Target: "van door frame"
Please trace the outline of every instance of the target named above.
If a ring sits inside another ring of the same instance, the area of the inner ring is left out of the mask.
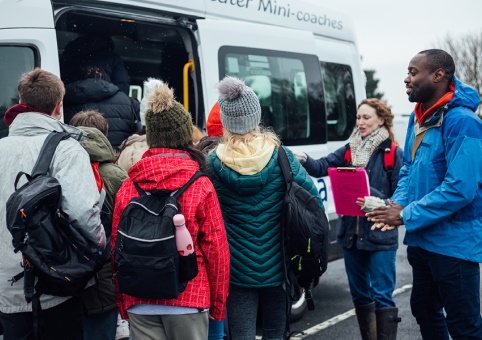
[[[192,82],[194,90],[194,97],[192,101],[190,100],[191,106],[195,108],[194,113],[190,110],[196,125],[203,126],[204,122],[204,109],[202,91],[201,70],[198,52],[198,43],[194,31],[197,27],[192,18],[186,17],[181,18],[167,17],[165,13],[152,10],[148,16],[145,11],[146,10],[130,8],[129,11],[125,10],[118,10],[107,8],[105,4],[96,6],[91,4],[87,5],[65,6],[58,8],[54,11],[54,19],[55,27],[57,26],[57,22],[61,16],[68,12],[79,12],[90,13],[98,15],[99,11],[104,15],[108,17],[127,19],[152,24],[171,27],[177,30],[181,36],[185,49],[189,56],[194,62],[194,71],[190,73],[190,78]],[[183,98],[175,98],[180,102]]]

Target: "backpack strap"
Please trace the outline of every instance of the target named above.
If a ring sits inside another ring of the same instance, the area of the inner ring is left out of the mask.
[[[35,164],[32,171],[32,177],[35,177],[39,175],[45,175],[48,171],[54,154],[57,147],[61,140],[66,139],[70,137],[70,135],[64,132],[52,131],[47,137],[40,151],[39,155]]]
[[[293,271],[288,269],[288,266],[286,262],[286,255],[287,231],[284,223],[280,223],[280,237],[282,256],[284,276],[285,276],[285,282],[283,287],[289,299],[294,300],[300,298],[300,290],[297,279]],[[282,145],[278,149],[278,161],[283,174],[287,186],[288,191],[294,180],[291,166],[285,150]],[[308,284],[308,288],[305,291],[305,297],[311,301],[307,301],[310,310],[315,308],[312,306],[311,291]],[[289,316],[291,308],[287,308],[287,320],[289,320]],[[289,321],[287,324],[287,329],[289,329]]]
[[[417,134],[412,145],[411,154],[411,159],[413,160],[415,156],[416,152],[422,141],[424,137],[428,130],[429,129],[427,129]]]
[[[199,171],[197,171],[186,184],[172,193],[171,196],[177,199],[181,196],[190,185],[200,177],[202,176],[206,176],[203,172]]]
[[[392,142],[390,148],[386,148],[384,151],[383,159],[384,163],[384,168],[390,175],[392,171],[393,171],[395,163],[395,154],[397,146],[397,145]],[[346,148],[347,146],[344,156],[345,166],[349,166],[351,162],[351,150],[348,143],[347,143]]]
[[[389,148],[384,149],[383,158],[384,168],[387,173],[388,180],[390,193],[392,193],[392,175],[395,163],[395,154],[397,147],[397,145],[392,142]]]
[[[184,186],[176,190],[171,193],[171,196],[177,199],[181,196],[188,187],[198,178],[202,176],[206,176],[203,172],[199,171],[197,171]],[[149,195],[149,193],[145,192],[136,182],[132,182],[136,190],[139,194],[141,196]],[[168,193],[170,192],[166,190],[167,194]]]
[[[346,148],[344,156],[345,166],[349,166],[351,162],[351,149],[348,142],[348,144],[344,145],[346,146]]]
[[[444,116],[447,112],[451,110],[451,109],[452,108],[448,109],[445,108],[438,119],[434,122],[429,125],[425,126],[420,126],[417,122],[414,126],[414,131],[415,135],[416,135],[412,145],[411,154],[411,159],[413,162],[413,160],[418,149],[424,137],[428,130],[434,127],[438,127],[442,126]]]
[[[136,190],[139,194],[141,196],[146,196],[147,194],[144,190],[140,188],[140,187],[137,183],[133,181],[134,182],[132,182]]]
[[[288,184],[292,183],[294,179],[290,163],[289,162],[286,152],[283,147],[284,146],[280,146],[278,149],[278,161],[282,171],[283,175],[284,178],[287,184]]]
[[[21,171],[21,172],[18,173],[15,180],[14,185],[15,190],[17,190],[18,183],[21,177],[22,177],[24,174],[27,178],[29,182],[32,178],[32,176],[26,173]]]
[[[42,309],[40,301],[40,297],[42,294],[41,290],[39,289],[38,285],[35,285],[35,294],[33,295],[32,302],[32,311],[33,327],[34,339],[38,340],[42,339],[41,334],[41,328],[43,328],[43,324],[41,315],[42,311]]]
[[[383,154],[384,162],[384,167],[387,172],[390,173],[393,171],[395,163],[395,154],[397,147],[397,145],[392,142],[390,148],[386,148],[384,151],[384,156]]]
[[[286,244],[287,240],[286,233],[286,229],[282,222],[280,224],[281,246],[282,252],[283,266],[285,277],[285,281],[286,287],[284,287],[286,292],[293,301],[299,294],[299,289],[297,286],[297,280],[293,272],[287,269],[286,256]],[[294,179],[290,163],[285,150],[282,145],[278,149],[278,161],[288,188],[289,188]]]

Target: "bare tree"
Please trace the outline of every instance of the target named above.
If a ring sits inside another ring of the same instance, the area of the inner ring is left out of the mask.
[[[453,56],[456,66],[456,75],[460,80],[476,89],[479,93],[479,97],[482,96],[482,31],[478,33],[468,33],[464,35],[453,37],[449,34],[440,44],[441,48],[445,50]],[[482,107],[479,103],[477,113],[482,119]]]

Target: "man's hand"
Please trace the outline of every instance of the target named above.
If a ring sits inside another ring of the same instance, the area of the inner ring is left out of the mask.
[[[371,230],[380,229],[383,231],[392,230],[396,228],[398,226],[393,226],[383,223],[374,223],[371,228]]]
[[[376,208],[371,212],[366,214],[369,221],[375,222],[375,224],[382,223],[387,226],[385,230],[391,230],[389,226],[398,226],[404,224],[400,217],[400,213],[403,209],[403,206],[394,203],[388,200],[390,206],[384,207],[380,207]],[[375,228],[380,228],[384,231],[385,226],[381,227],[375,226]]]

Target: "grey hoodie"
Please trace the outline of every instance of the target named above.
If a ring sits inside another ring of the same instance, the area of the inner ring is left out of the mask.
[[[0,140],[0,206],[5,207],[7,199],[14,191],[14,182],[18,172],[23,171],[30,174],[45,139],[51,131],[65,131],[72,134],[72,138],[61,142],[57,148],[50,167],[49,174],[58,180],[62,188],[62,194],[61,207],[69,216],[71,223],[86,237],[97,244],[100,249],[104,249],[106,240],[104,230],[100,222],[99,195],[87,153],[78,142],[86,135],[80,130],[65,124],[47,115],[35,112],[20,113],[15,119],[9,129],[9,136]],[[6,209],[0,209],[0,311],[4,313],[14,313],[31,311],[31,304],[26,303],[23,291],[23,279],[13,284],[7,281],[23,270],[20,266],[21,253],[14,254],[12,243],[12,237],[6,227]],[[51,308],[65,301],[69,297],[58,297],[47,295],[42,295],[40,300],[43,309]],[[17,187],[23,185],[26,181],[24,176]]]

